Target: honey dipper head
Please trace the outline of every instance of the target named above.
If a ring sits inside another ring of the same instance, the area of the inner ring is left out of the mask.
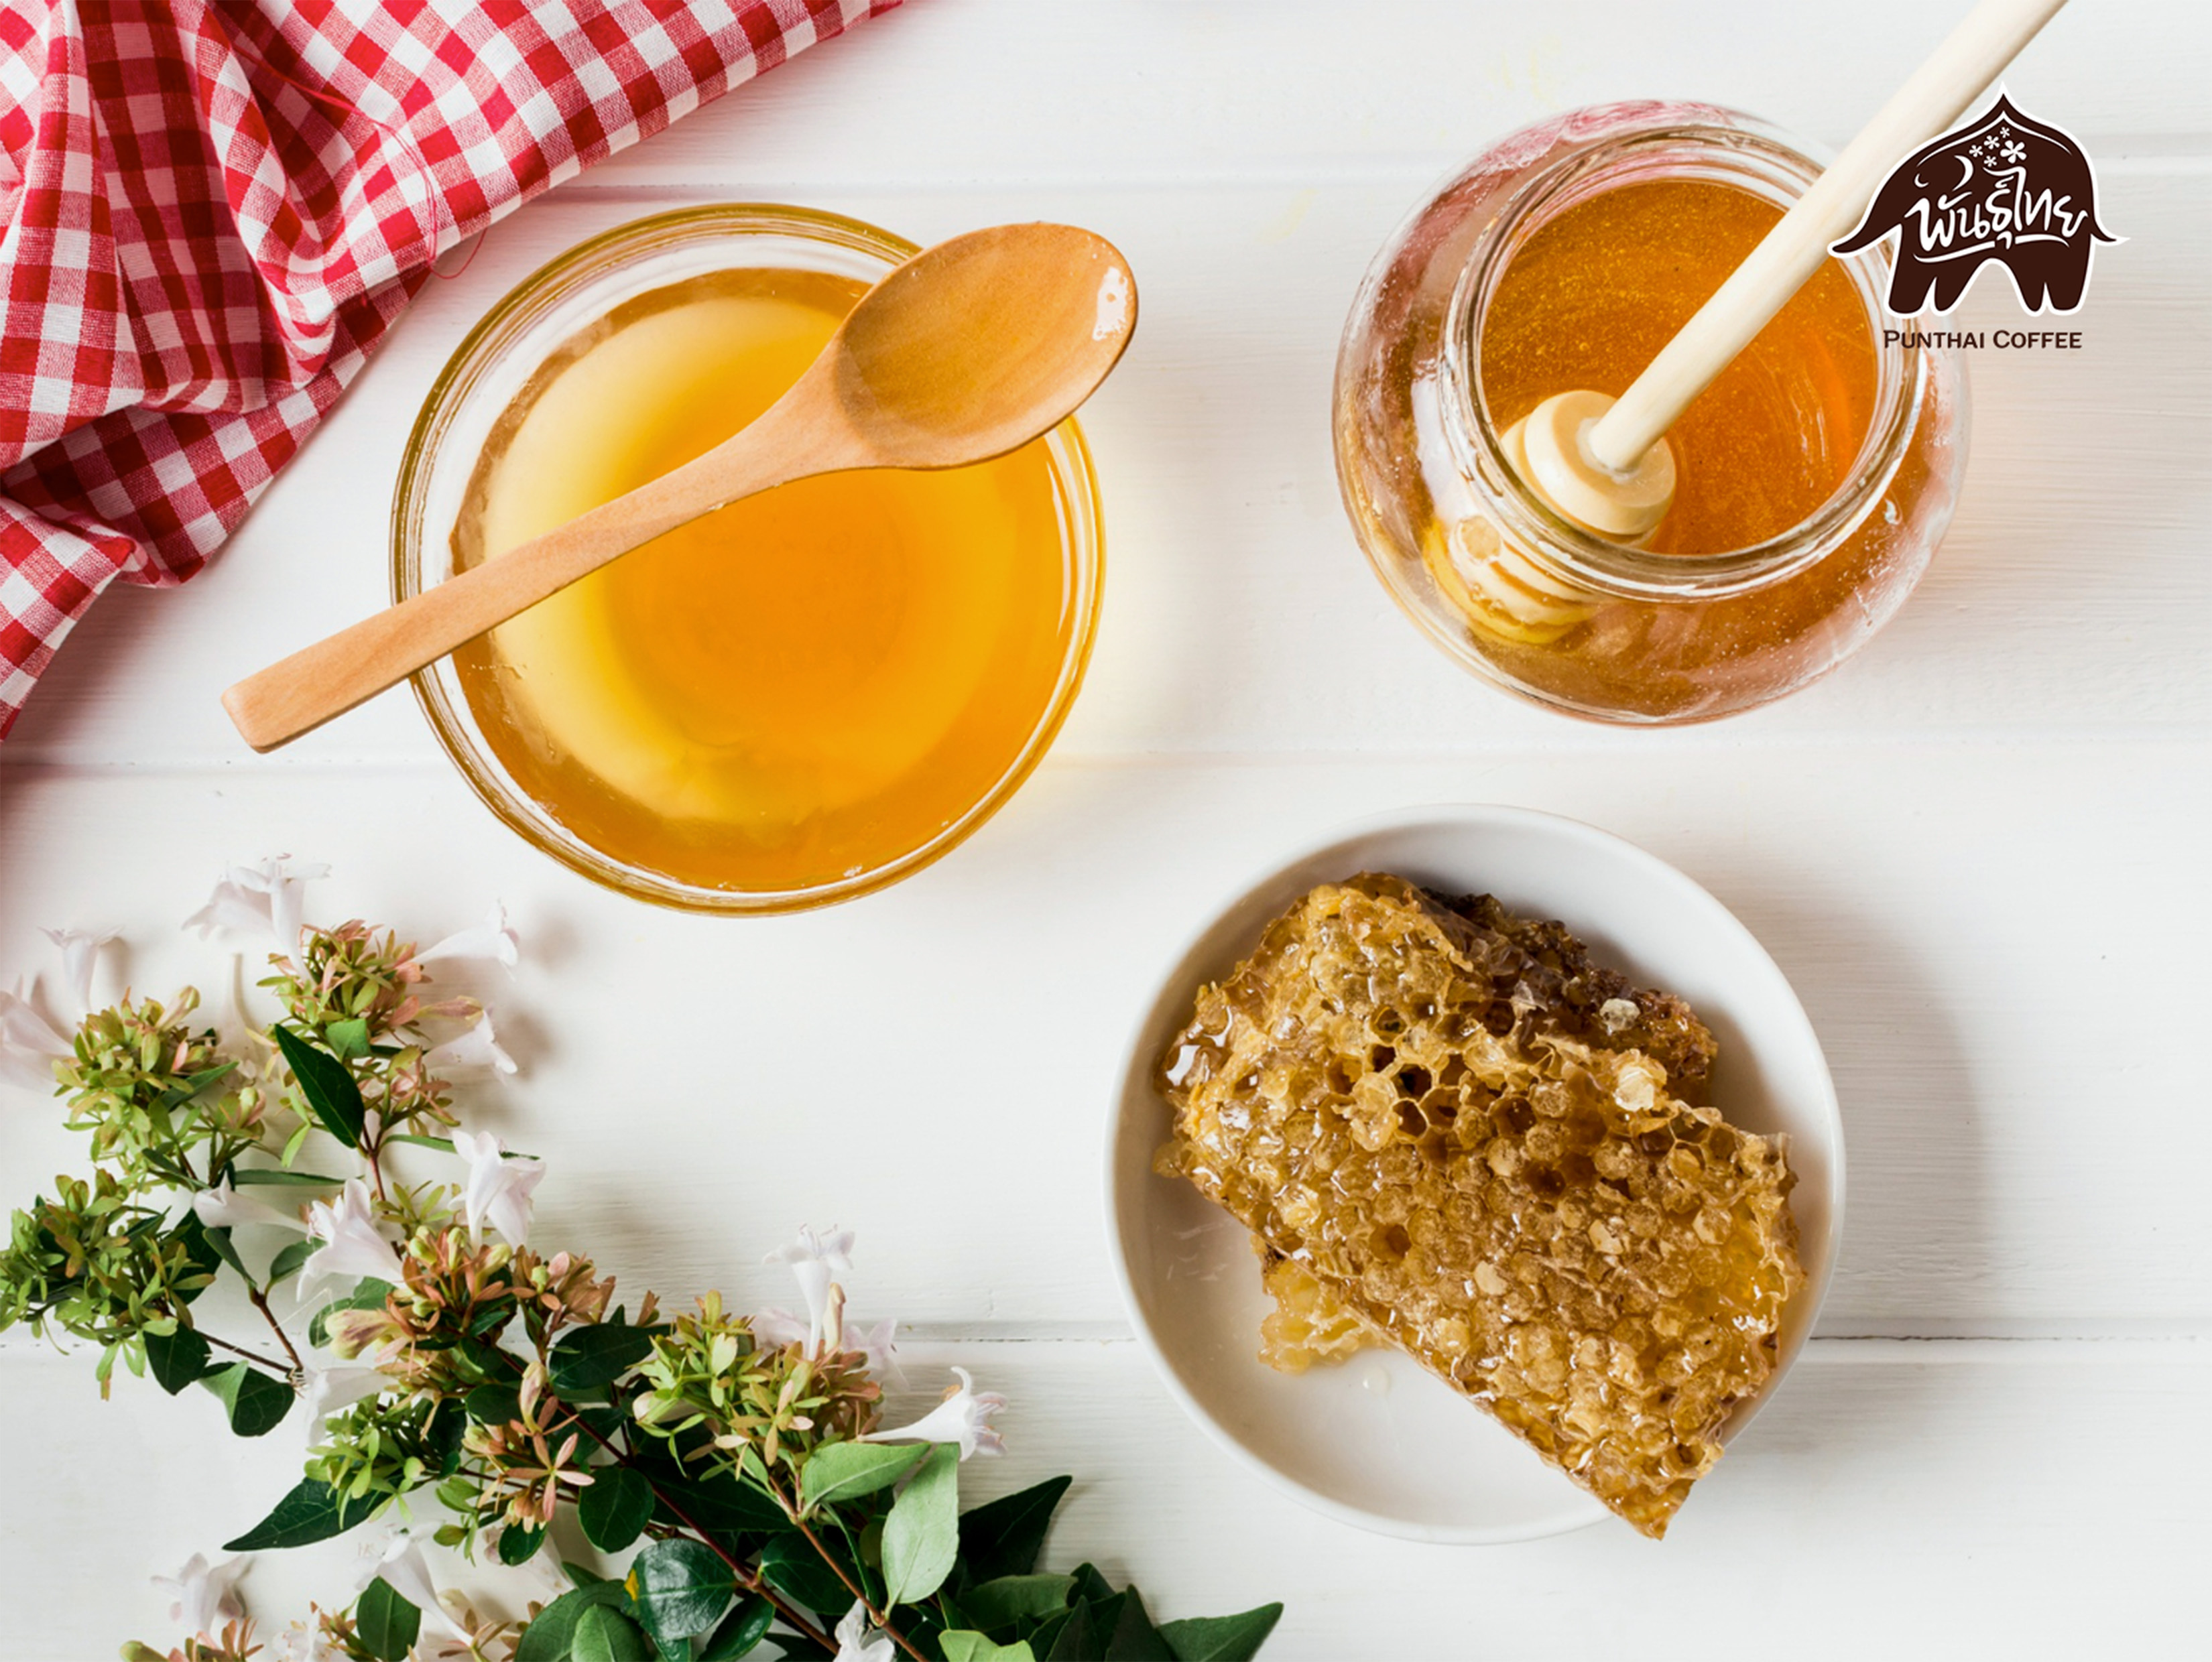
[[[1675,465],[1670,445],[1662,437],[1625,473],[1608,467],[1591,449],[1589,434],[1617,400],[1597,391],[1577,391],[1552,396],[1504,434],[1501,441],[1511,467],[1533,493],[1565,518],[1598,536],[1630,543],[1651,532],[1668,512],[1675,493]]]

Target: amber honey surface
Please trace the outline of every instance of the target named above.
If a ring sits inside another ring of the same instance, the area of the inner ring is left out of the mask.
[[[461,685],[489,745],[521,787],[581,839],[614,857],[695,886],[750,892],[790,891],[867,872],[923,846],[987,795],[1014,761],[1047,712],[1077,622],[1055,479],[1042,443],[980,466],[944,472],[861,471],[800,482],[734,505],[655,540],[455,654]],[[667,470],[732,435],[781,395],[813,359],[864,287],[824,273],[763,270],[715,273],[633,300],[554,356],[507,413],[477,468],[455,537],[456,565],[466,569]]]
[[[1494,423],[1501,432],[1553,394],[1583,388],[1620,395],[1781,217],[1779,207],[1734,186],[1689,179],[1618,185],[1565,209],[1532,234],[1513,257],[1486,309],[1479,345],[1480,382]],[[1688,409],[1667,435],[1675,452],[1679,482],[1674,506],[1645,546],[1659,553],[1715,554],[1745,548],[1790,530],[1815,510],[1846,480],[1871,420],[1878,378],[1875,345],[1864,305],[1832,258]]]
[[[1262,1358],[1291,1372],[1339,1359],[1369,1343],[1394,1343],[1462,1392],[1644,1532],[1656,1537],[1721,1453],[1719,1435],[1732,1410],[1771,1377],[1784,1308],[1803,1280],[1787,1197],[1793,1180],[1781,1143],[1729,1125],[1702,1100],[1715,1042],[1686,1005],[1595,967],[1564,929],[1513,919],[1486,898],[1449,904],[1395,877],[1370,876],[1316,889],[1269,926],[1255,952],[1220,984],[1200,990],[1189,1022],[1162,1059],[1161,1085],[1176,1113],[1158,1168],[1189,1180],[1253,1230],[1275,1307],[1261,1328]]]

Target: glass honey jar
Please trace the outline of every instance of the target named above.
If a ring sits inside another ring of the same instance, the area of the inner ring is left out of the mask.
[[[1895,613],[1927,567],[1954,512],[1966,460],[1968,402],[1956,354],[1908,343],[1882,307],[1889,257],[1883,247],[1829,260],[1671,430],[1681,483],[1668,516],[1636,547],[1605,540],[1566,520],[1532,494],[1508,464],[1499,437],[1550,394],[1583,386],[1617,396],[1819,173],[1819,165],[1760,122],[1712,106],[1644,103],[1589,108],[1518,131],[1474,161],[1415,211],[1374,262],[1356,300],[1338,360],[1333,416],[1340,483],[1361,543],[1387,590],[1422,629],[1462,665],[1541,704],[1595,719],[1654,725],[1711,719],[1783,697],[1841,663]]]

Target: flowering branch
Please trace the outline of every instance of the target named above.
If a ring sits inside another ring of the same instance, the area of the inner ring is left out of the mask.
[[[448,1071],[514,1068],[475,1000],[434,997],[430,966],[471,957],[513,967],[516,940],[502,913],[425,950],[356,921],[326,929],[305,922],[306,869],[280,859],[230,871],[190,926],[269,943],[267,1042],[233,1048],[193,1019],[197,994],[88,1009],[105,936],[56,935],[82,1014],[69,1038],[20,990],[0,999],[0,1061],[43,1065],[88,1143],[94,1169],[13,1215],[0,1259],[0,1331],[19,1321],[98,1345],[103,1392],[118,1359],[175,1393],[197,1382],[218,1397],[236,1434],[265,1435],[305,1398],[310,1448],[302,1482],[226,1550],[242,1555],[332,1538],[399,1506],[435,1505],[438,1544],[517,1568],[536,1562],[564,1510],[598,1551],[635,1554],[619,1581],[570,1566],[564,1585],[519,1623],[486,1623],[438,1591],[410,1535],[373,1549],[354,1602],[294,1625],[285,1647],[291,1658],[498,1662],[658,1658],[728,1662],[775,1631],[841,1662],[1034,1662],[1048,1654],[1186,1653],[1180,1623],[1153,1629],[1133,1588],[1115,1589],[1088,1565],[1062,1578],[1032,1574],[1063,1477],[961,1513],[960,1464],[1000,1452],[1003,1396],[976,1390],[966,1372],[936,1409],[894,1429],[880,1425],[884,1380],[898,1378],[890,1324],[860,1330],[846,1320],[852,1234],[807,1230],[769,1258],[792,1269],[805,1313],[735,1313],[714,1293],[667,1319],[649,1293],[630,1316],[589,1259],[529,1245],[543,1164],[457,1122]],[[180,1649],[125,1647],[130,1662],[244,1662],[258,1647],[229,1590],[244,1561],[179,1573]],[[282,1348],[282,1360],[203,1325],[200,1294],[231,1274]],[[1204,1625],[1208,1656],[1249,1657],[1280,1612],[1275,1605]],[[277,1318],[270,1293],[291,1278],[314,1310],[302,1345]],[[240,1244],[282,1241],[257,1275]],[[416,1163],[444,1161],[445,1180],[408,1181]],[[298,1210],[260,1198],[290,1191]]]

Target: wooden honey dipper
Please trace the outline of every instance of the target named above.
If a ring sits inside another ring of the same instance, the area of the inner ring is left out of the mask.
[[[1617,400],[1595,391],[1577,390],[1552,396],[1501,437],[1508,460],[1534,493],[1566,519],[1603,537],[1632,543],[1652,531],[1674,500],[1677,468],[1665,434],[1691,404],[1819,269],[1832,244],[1853,230],[1895,162],[1950,126],[2067,0],[1983,0],[1861,131]]]

